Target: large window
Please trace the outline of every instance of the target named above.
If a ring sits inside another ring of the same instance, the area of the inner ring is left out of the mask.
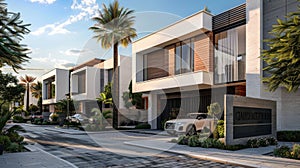
[[[175,74],[180,74],[193,71],[194,69],[194,48],[193,39],[189,39],[187,40],[182,42],[176,43],[175,56]]]
[[[52,78],[47,79],[46,84],[46,96],[45,94],[46,99],[54,99],[55,97],[55,77],[50,77]]]
[[[245,31],[246,29],[245,25],[228,30],[215,34],[215,49],[214,56],[215,66],[215,70],[214,75],[215,83],[225,83],[237,81],[245,80],[245,65],[246,59],[245,61],[246,51],[246,36]]]
[[[86,72],[85,70],[77,74],[78,76],[78,94],[85,93],[86,91]]]
[[[113,69],[110,69],[106,72],[108,72],[108,82],[112,82],[113,74]]]

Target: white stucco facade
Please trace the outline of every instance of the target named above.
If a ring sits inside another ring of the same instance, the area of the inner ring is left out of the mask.
[[[44,105],[50,105],[49,110],[50,112],[54,112],[54,104],[60,101],[61,100],[66,98],[66,94],[70,93],[69,92],[69,70],[61,69],[55,69],[51,71],[50,71],[42,76],[42,96],[43,94],[42,103]],[[55,94],[49,98],[50,97],[47,97],[48,94],[52,94],[47,91],[47,84],[50,82],[48,81],[53,81],[54,86],[53,87]]]

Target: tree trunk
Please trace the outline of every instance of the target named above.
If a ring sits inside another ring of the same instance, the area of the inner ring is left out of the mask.
[[[26,96],[26,109],[24,110],[28,111],[29,109],[29,83],[27,83],[26,86],[27,87],[26,90],[27,95]]]
[[[113,68],[113,73],[114,71],[113,78],[113,87],[112,91],[113,103],[113,127],[114,129],[118,129],[118,117],[119,109],[118,111],[119,105],[119,75],[118,58],[118,43],[115,43],[113,46],[113,61],[114,59]]]
[[[39,100],[39,107],[41,114],[43,112],[42,105],[42,97],[40,97]]]

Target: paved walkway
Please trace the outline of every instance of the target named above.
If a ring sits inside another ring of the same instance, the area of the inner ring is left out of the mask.
[[[51,154],[42,150],[38,148],[33,145],[29,145],[25,146],[30,150],[30,152],[10,153],[6,153],[2,155],[0,155],[0,167],[3,168],[69,168],[76,167],[76,166]]]

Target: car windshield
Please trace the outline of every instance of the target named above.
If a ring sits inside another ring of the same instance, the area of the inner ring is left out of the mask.
[[[203,119],[207,118],[207,114],[203,113],[189,113],[188,115],[187,113],[187,118],[192,119]]]

